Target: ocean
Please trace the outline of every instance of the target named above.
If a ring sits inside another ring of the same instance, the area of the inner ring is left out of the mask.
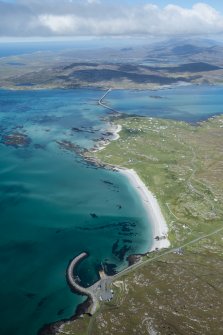
[[[31,54],[37,52],[45,52],[49,51],[54,52],[59,52],[67,50],[77,50],[93,48],[99,47],[100,46],[96,44],[98,43],[92,39],[93,40],[81,41],[50,41],[42,42],[44,41],[38,42],[1,42],[0,45],[0,57],[15,56],[25,54]]]
[[[93,148],[102,137],[109,137],[108,111],[99,106],[97,102],[104,92],[100,90],[77,89],[73,90],[16,91],[0,90],[0,206],[1,210],[0,229],[0,310],[1,316],[0,333],[6,335],[35,335],[44,324],[71,317],[74,313],[77,305],[85,299],[71,292],[66,282],[66,269],[70,260],[82,251],[88,251],[89,257],[78,267],[78,274],[83,285],[88,286],[98,279],[98,270],[102,264],[110,271],[118,271],[127,265],[126,257],[131,254],[147,252],[152,243],[151,228],[143,205],[126,178],[119,173],[94,166],[85,162],[78,152],[83,149]],[[133,115],[170,118],[194,123],[223,112],[223,89],[219,87],[204,87],[181,87],[170,90],[150,91],[113,91],[106,97],[105,102],[121,112]],[[21,143],[16,142],[16,136],[20,136]]]
[[[0,234],[0,257],[1,261],[0,276],[0,309],[1,317],[0,334],[33,335],[46,323],[73,316],[77,305],[84,299],[71,293],[65,278],[66,269],[70,259],[85,250],[91,255],[79,267],[79,275],[84,285],[91,285],[98,277],[98,270],[102,263],[110,270],[117,266],[116,271],[127,265],[126,259],[127,255],[138,252],[146,252],[151,244],[151,233],[144,208],[128,181],[119,173],[98,168],[88,164],[76,153],[67,149],[62,143],[69,141],[83,148],[92,148],[109,128],[108,122],[104,119],[107,113],[95,103],[101,95],[101,91],[84,90],[20,91],[8,91],[0,90],[0,203],[1,211]],[[10,141],[11,134],[23,134],[25,141],[22,146],[14,147]]]

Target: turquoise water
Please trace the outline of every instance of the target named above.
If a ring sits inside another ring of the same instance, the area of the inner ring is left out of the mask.
[[[0,311],[1,315],[0,334],[9,335],[34,335],[44,324],[58,320],[71,317],[83,298],[71,293],[66,283],[65,272],[70,259],[85,249],[91,255],[79,267],[78,272],[83,285],[89,285],[96,280],[101,262],[109,269],[119,270],[126,265],[126,255],[147,251],[151,242],[151,233],[143,206],[128,181],[118,173],[96,168],[85,163],[79,155],[62,147],[57,143],[65,140],[77,144],[82,148],[90,148],[106,133],[108,125],[105,118],[108,111],[96,105],[98,98],[102,96],[102,91],[82,89],[78,90],[12,91],[0,90],[0,207],[1,211],[0,226]],[[194,122],[222,112],[223,95],[222,88],[206,87],[186,88],[155,92],[121,91],[112,91],[105,100],[122,112],[132,114],[165,117]],[[29,140],[21,147],[8,146],[4,143],[6,136],[16,132],[26,135]]]
[[[84,250],[88,251],[90,256],[80,267],[79,272],[83,285],[88,285],[96,281],[101,261],[110,269],[115,264],[118,270],[127,265],[125,259],[128,254],[146,251],[151,243],[151,234],[143,207],[127,180],[117,173],[96,168],[88,165],[76,154],[62,149],[57,142],[65,139],[84,147],[91,147],[101,137],[108,124],[102,119],[106,113],[96,105],[96,99],[101,96],[101,91],[89,91],[85,90],[67,91],[60,90],[56,91],[28,91],[24,92],[14,91],[0,91],[1,108],[0,113],[1,130],[0,141],[0,206],[1,210],[0,231],[0,257],[1,261],[0,276],[0,312],[1,316],[0,333],[6,335],[34,335],[43,324],[73,316],[76,306],[84,299],[71,293],[66,283],[65,272],[70,259]],[[4,137],[15,132],[23,133],[29,137],[27,145],[18,148],[4,144]],[[82,129],[81,133],[73,131],[73,127]],[[114,251],[113,246],[118,240],[118,248]],[[94,219],[91,214],[97,214]]]
[[[206,119],[214,115],[223,113],[223,87],[209,86],[183,86],[173,89],[165,89],[157,91],[127,91],[125,90],[113,91],[107,96],[106,101],[119,111],[126,113],[146,116],[180,120],[192,123],[198,122]]]

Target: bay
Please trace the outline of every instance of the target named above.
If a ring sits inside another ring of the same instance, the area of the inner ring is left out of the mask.
[[[84,250],[89,253],[89,258],[80,266],[79,273],[83,285],[91,285],[98,277],[98,270],[102,263],[110,269],[116,267],[117,271],[127,265],[126,258],[129,254],[147,251],[151,242],[151,234],[143,205],[135,194],[134,190],[125,178],[117,173],[92,166],[83,161],[79,155],[60,144],[66,141],[84,148],[91,148],[109,128],[108,122],[104,120],[105,112],[96,103],[102,92],[87,90],[66,91],[62,90],[48,91],[7,91],[1,90],[0,95],[1,108],[0,113],[1,130],[0,139],[0,207],[1,211],[0,230],[0,309],[1,315],[0,332],[4,334],[35,335],[44,324],[71,317],[74,313],[77,305],[85,299],[70,292],[65,275],[69,260]],[[8,136],[22,134],[28,142],[18,146],[7,144]]]
[[[91,285],[98,277],[98,270],[102,262],[109,269],[120,270],[127,265],[126,258],[129,254],[146,252],[151,244],[151,230],[141,201],[135,196],[135,191],[124,177],[118,173],[102,169],[88,164],[78,155],[70,144],[78,146],[78,150],[91,148],[103,137],[108,137],[109,125],[107,117],[109,112],[97,105],[97,101],[104,93],[100,90],[77,89],[73,90],[15,91],[0,90],[0,262],[0,310],[1,314],[0,333],[6,335],[35,335],[44,324],[71,317],[74,313],[77,306],[84,298],[71,293],[66,282],[65,273],[69,260],[82,251],[87,251],[90,255],[80,266],[78,272],[83,285]],[[223,97],[223,89],[219,87],[199,86],[201,87],[184,87],[154,91],[111,91],[104,101],[122,113],[174,119],[194,123],[222,113]],[[17,133],[25,136],[23,145],[7,144],[7,137]]]

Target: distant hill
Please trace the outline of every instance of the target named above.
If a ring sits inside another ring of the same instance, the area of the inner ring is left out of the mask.
[[[73,77],[76,79],[86,82],[92,83],[104,81],[119,80],[124,80],[126,79],[132,81],[136,83],[147,83],[166,84],[170,84],[178,82],[179,80],[186,81],[185,78],[178,78],[166,77],[159,75],[153,75],[138,73],[132,73],[123,71],[108,69],[91,69],[87,70],[81,70],[73,72]]]
[[[221,67],[202,62],[195,62],[193,63],[181,64],[181,65],[174,67],[173,66],[167,67],[149,67],[149,69],[153,70],[162,71],[166,71],[172,73],[178,73],[189,72],[193,73],[200,72],[204,72],[218,70],[222,69]]]
[[[177,46],[173,48],[172,47],[172,52],[176,55],[189,55],[202,52],[203,50],[204,52],[204,48],[202,47],[198,47],[191,44],[187,44],[183,45]]]

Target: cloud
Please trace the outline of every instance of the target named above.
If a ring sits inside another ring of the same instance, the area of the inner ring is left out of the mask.
[[[96,4],[97,3],[98,4],[102,2],[99,0],[88,0],[86,1],[90,4]]]
[[[65,35],[77,30],[77,25],[78,17],[76,20],[73,16],[69,15],[51,15],[45,14],[47,15],[40,15],[39,18],[40,24],[45,27],[49,29],[52,33],[65,34]]]
[[[150,3],[134,5],[119,4],[114,0],[113,2],[102,0],[45,0],[44,2],[39,0],[19,0],[15,3],[7,3],[0,0],[0,36],[22,37],[39,36],[106,36],[113,35],[117,36],[136,35],[157,35],[162,36],[208,34],[217,34],[223,32],[223,16],[212,7],[204,3],[198,3],[189,9],[170,4],[163,8],[154,4]]]

